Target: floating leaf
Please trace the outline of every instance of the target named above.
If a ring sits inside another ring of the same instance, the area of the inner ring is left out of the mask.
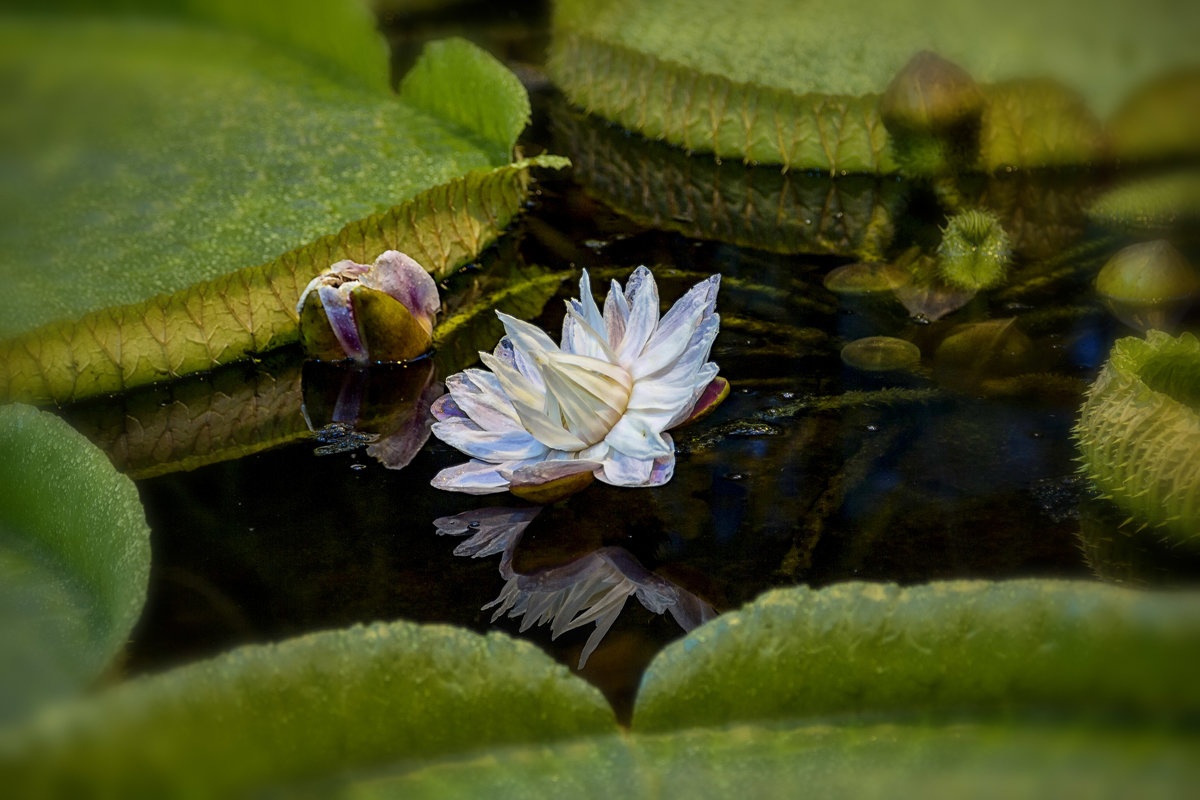
[[[634,729],[646,731],[836,714],[973,710],[977,713],[1032,707],[1193,715],[1200,709],[1200,690],[1189,676],[1189,664],[1200,655],[1200,598],[1193,594],[1163,595],[1139,593],[1104,585],[1043,580],[1003,582],[955,581],[902,589],[888,584],[846,583],[816,591],[805,589],[771,592],[737,612],[722,616],[664,650],[649,666],[641,685],[634,714]]]
[[[1112,730],[1094,732],[1059,726],[1022,727],[996,724],[940,724],[901,722],[853,725],[810,724],[783,730],[738,725],[721,730],[693,730],[657,735],[618,736],[538,747],[510,748],[473,759],[433,764],[400,776],[384,775],[349,782],[338,794],[327,789],[314,795],[370,800],[488,796],[493,799],[556,796],[579,798],[660,798],[667,794],[689,798],[790,797],[800,792],[817,797],[912,796],[946,798],[981,795],[1008,797],[1169,796],[1188,792],[1199,775],[1195,738]]]
[[[1093,113],[1106,116],[1131,89],[1172,66],[1194,60],[1194,41],[1180,29],[1196,30],[1196,11],[1164,2],[1154,10],[1105,1],[1082,15],[1070,0],[964,5],[947,0],[911,4],[860,0],[833,4],[784,0],[636,2],[632,0],[561,0],[557,3],[548,69],[571,102],[647,137],[725,157],[841,172],[893,172],[898,167],[877,108],[878,96],[912,55],[928,49],[962,67],[985,88],[983,143],[998,143],[1007,136],[1016,151],[987,144],[982,166],[1058,163],[1096,158],[1094,125],[1080,142],[1070,140],[1079,118],[1076,106],[1059,102],[1064,88],[1080,93]],[[993,102],[987,85],[1025,77],[1041,80],[1014,104],[1009,93]]]
[[[6,244],[0,265],[7,286],[0,335],[16,336],[0,343],[0,396],[38,401],[77,399],[211,368],[295,340],[295,301],[310,278],[341,257],[369,261],[387,248],[403,249],[439,276],[473,256],[495,239],[521,207],[531,162],[507,165],[515,137],[528,115],[528,101],[517,79],[490,56],[461,40],[432,43],[393,97],[382,84],[369,91],[337,70],[325,71],[272,48],[291,33],[252,36],[188,22],[195,14],[158,11],[141,20],[23,16],[0,26],[0,79],[13,88],[0,133],[8,157],[0,164],[0,233]],[[387,73],[381,42],[359,11],[374,45],[356,56]],[[269,5],[267,15],[229,11],[225,16],[292,18],[290,5]],[[311,29],[311,18],[300,16],[297,29]],[[562,160],[547,158],[538,163],[561,167]]]
[[[95,679],[123,646],[141,612],[149,577],[149,532],[135,487],[130,480],[118,474],[99,450],[59,418],[26,406],[0,406],[0,642],[0,723],[11,722],[52,697],[76,692]]]
[[[555,740],[616,731],[612,714],[599,692],[554,663],[532,645],[497,633],[486,637],[450,627],[397,622],[308,635],[275,645],[245,647],[218,658],[128,683],[83,702],[45,714],[0,740],[0,776],[13,796],[29,797],[35,788],[48,795],[131,797],[223,797],[374,765],[430,758],[490,746]]]

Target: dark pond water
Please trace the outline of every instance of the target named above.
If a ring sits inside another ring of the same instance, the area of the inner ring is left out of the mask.
[[[571,155],[574,173],[543,176],[535,202],[504,243],[447,284],[446,298],[471,296],[487,275],[521,274],[531,264],[570,275],[536,320],[554,332],[562,322],[562,299],[576,293],[579,267],[590,269],[596,290],[642,263],[653,267],[666,302],[715,271],[724,275],[718,306],[724,322],[712,356],[732,385],[731,396],[714,414],[678,432],[676,478],[658,490],[622,490],[598,484],[536,516],[509,555],[512,575],[543,576],[599,551],[702,607],[733,609],[771,587],[865,579],[911,583],[935,579],[1105,575],[1129,578],[1131,561],[1153,574],[1162,556],[1121,552],[1122,541],[1086,533],[1094,516],[1107,514],[1076,478],[1071,432],[1084,391],[1115,338],[1132,333],[1100,307],[1089,284],[1096,268],[1117,246],[1108,233],[1087,228],[1081,205],[1110,176],[1084,173],[1025,174],[962,181],[963,192],[994,206],[1018,240],[1018,257],[1009,284],[932,323],[895,302],[850,308],[822,286],[827,271],[852,261],[881,208],[892,222],[887,254],[934,243],[945,215],[930,192],[892,180],[795,175],[685,155],[584,118],[564,105],[538,74],[545,24],[482,11],[470,35],[514,65],[531,86],[537,111],[522,147]],[[371,435],[403,425],[427,382],[444,376],[459,354],[399,370],[373,369],[358,437],[348,428],[319,442],[310,431],[332,421],[345,374],[303,366],[298,353],[284,351],[263,361],[67,411],[68,416],[136,477],[152,530],[154,560],[148,605],[127,656],[127,672],[152,671],[245,644],[368,621],[406,619],[516,632],[522,623],[481,609],[505,589],[500,553],[474,558],[453,555],[462,538],[436,535],[434,519],[492,506],[529,507],[505,494],[478,498],[433,490],[430,477],[464,457],[432,439],[403,471],[388,470],[364,447]],[[633,596],[582,670],[625,715],[641,671],[655,653],[683,632],[671,614],[654,614]],[[879,333],[906,339],[921,348],[921,363],[911,370],[874,373],[847,367],[839,352],[852,339]],[[459,23],[435,17],[392,26],[398,71],[404,70],[421,40],[460,30]],[[573,668],[594,628],[590,623],[552,640],[549,626],[521,633]],[[938,347],[965,323],[1011,319],[1014,325],[982,337],[956,356]]]

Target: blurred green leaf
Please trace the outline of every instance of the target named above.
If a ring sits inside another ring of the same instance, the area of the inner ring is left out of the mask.
[[[859,724],[815,723],[789,728],[738,726],[720,730],[698,729],[655,735],[611,736],[587,741],[500,750],[475,758],[432,764],[401,776],[379,775],[349,782],[336,796],[356,800],[487,796],[494,799],[556,796],[578,798],[700,798],[813,796],[867,798],[996,796],[1007,797],[1170,796],[1185,791],[1198,776],[1195,737],[1108,730],[1090,731],[1051,725],[1024,728],[1001,724],[899,722]]]
[[[835,172],[893,172],[898,167],[877,107],[878,96],[911,57],[927,49],[963,67],[986,91],[981,168],[1086,162],[1100,156],[1097,117],[1106,118],[1130,91],[1172,67],[1195,63],[1194,32],[1200,22],[1196,7],[1160,0],[1136,8],[1115,0],[1099,0],[1082,12],[1072,0],[1018,0],[1006,3],[957,3],[952,0],[894,3],[866,0],[836,3],[786,0],[667,0],[650,4],[629,0],[557,0],[549,72],[572,103],[650,138],[723,157]]]
[[[1200,597],[1194,593],[1148,593],[1097,584],[1049,580],[1018,580],[1001,582],[955,581],[905,588],[889,584],[845,583],[819,590],[799,589],[772,591],[739,611],[723,615],[661,652],[646,670],[634,710],[634,729],[644,731],[845,714],[968,710],[976,714],[1034,707],[1080,712],[1110,710],[1140,714],[1195,716],[1200,709],[1200,690],[1190,676],[1190,666],[1200,655]]]
[[[0,723],[10,722],[50,699],[75,693],[94,680],[124,645],[145,601],[150,562],[149,533],[136,489],[129,479],[117,473],[103,453],[58,417],[20,404],[0,407],[0,643]]]
[[[498,633],[483,636],[450,627],[396,622],[307,635],[275,645],[243,647],[219,658],[128,683],[87,701],[41,715],[30,725],[0,737],[0,779],[13,796],[223,797],[376,765],[421,760],[491,746],[556,740],[616,731],[612,711],[596,689],[575,678],[532,645]]]

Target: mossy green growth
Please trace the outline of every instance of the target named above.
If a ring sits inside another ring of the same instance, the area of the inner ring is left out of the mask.
[[[1133,87],[1172,66],[1194,59],[1194,40],[1179,29],[1196,30],[1197,10],[1158,0],[1156,9],[1131,8],[1114,0],[1101,0],[1082,15],[1071,0],[1016,0],[1010,3],[964,4],[943,0],[896,4],[873,0],[825,3],[814,0],[666,0],[649,4],[632,0],[558,0],[549,63],[550,74],[573,103],[650,138],[660,138],[686,149],[790,167],[845,172],[893,172],[899,167],[879,112],[879,96],[908,60],[925,50],[961,66],[984,92],[980,168],[995,164],[1084,163],[1100,157],[1097,134],[1076,138],[1076,109],[1061,104],[1062,91],[1078,93],[1093,116],[1104,118]],[[992,102],[989,88],[1025,78],[1036,79]],[[1019,149],[997,157],[991,147],[1008,141]]]
[[[1194,546],[1200,538],[1200,341],[1188,332],[1176,338],[1160,331],[1150,330],[1144,339],[1130,337],[1117,340],[1101,373],[1089,391],[1074,433],[1081,455],[1081,470],[1097,488],[1152,536]]]
[[[78,693],[98,677],[124,645],[143,607],[149,579],[150,559],[149,531],[136,488],[128,478],[117,473],[104,454],[57,416],[22,405],[0,406],[0,643],[0,726],[11,723],[49,700]]]
[[[951,217],[942,232],[943,237],[937,251],[937,264],[939,276],[948,284],[961,289],[978,290],[992,288],[1003,282],[1012,256],[1010,240],[995,214],[982,210],[969,210]]]

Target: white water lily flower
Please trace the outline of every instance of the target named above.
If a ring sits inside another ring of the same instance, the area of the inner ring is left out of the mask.
[[[601,314],[592,296],[586,269],[580,281],[580,298],[568,301],[560,345],[535,326],[498,312],[507,334],[492,353],[479,354],[488,370],[470,369],[446,379],[449,394],[433,405],[435,436],[472,457],[470,462],[443,470],[432,480],[435,487],[479,495],[541,484],[589,472],[601,481],[621,487],[660,486],[672,477],[675,462],[674,447],[667,430],[707,410],[726,395],[729,385],[717,376],[717,365],[707,360],[720,323],[714,309],[721,276],[715,275],[691,288],[660,320],[658,290],[650,270],[641,266],[632,273],[624,289],[614,280]]]

